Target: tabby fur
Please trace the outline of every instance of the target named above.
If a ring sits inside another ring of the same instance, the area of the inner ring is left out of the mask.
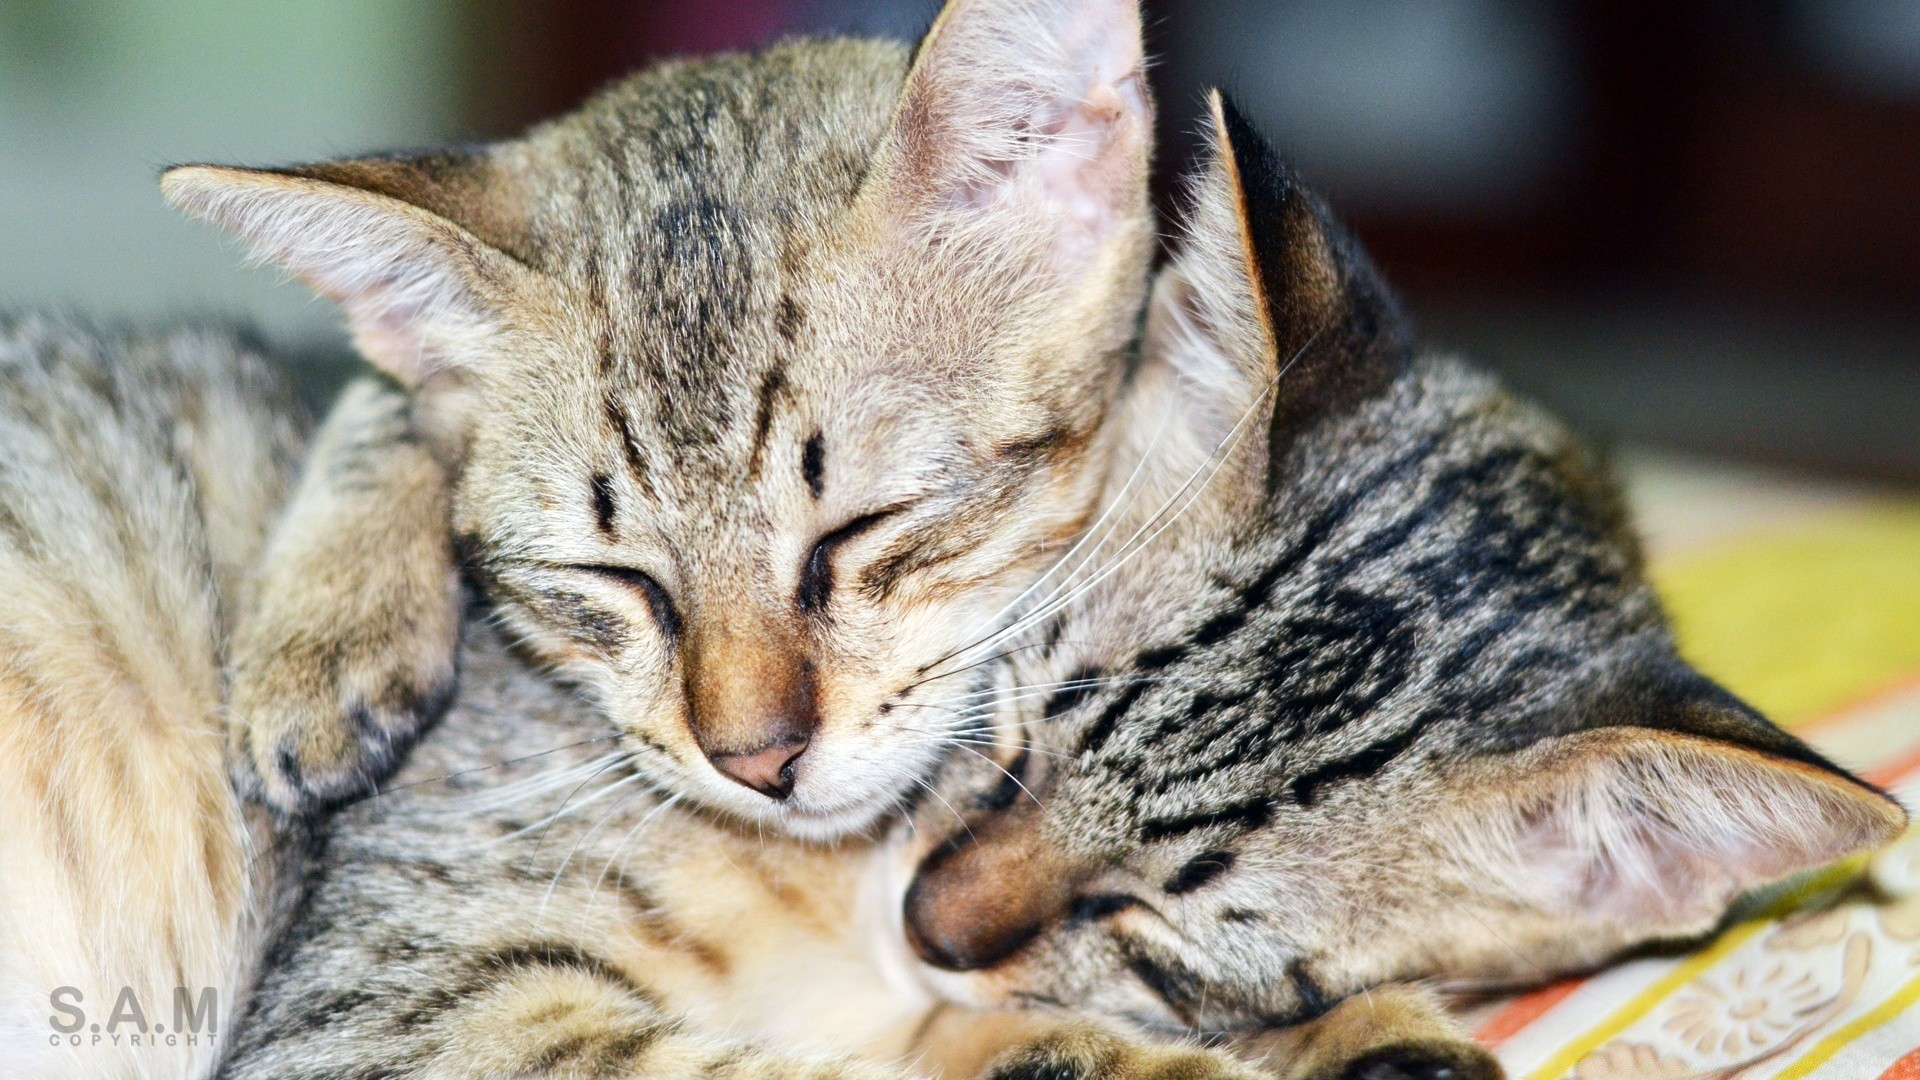
[[[233,1014],[289,901],[300,829],[282,830],[231,786],[223,744],[226,645],[253,594],[252,571],[297,460],[304,425],[253,347],[219,330],[99,331],[69,318],[0,318],[0,646],[0,1059],[11,1077],[202,1077],[212,1070]],[[128,1022],[111,1039],[49,1026],[71,1022],[50,998],[63,987],[61,1002],[105,1022],[126,992],[150,1019],[170,1021],[177,987],[199,1011],[204,989],[216,994],[210,1029],[168,1046]]]
[[[1907,820],[1895,801],[1822,759],[1680,659],[1615,489],[1600,464],[1558,423],[1461,361],[1424,353],[1365,254],[1230,105],[1215,100],[1213,162],[1201,179],[1181,254],[1158,281],[1138,384],[1128,391],[1130,447],[1117,457],[1112,516],[1062,568],[1055,616],[1009,656],[974,739],[995,762],[961,754],[939,793],[965,820],[938,827],[945,805],[924,809],[904,921],[941,997],[981,1007],[1035,1002],[1198,1029],[1296,1023],[1377,986],[1429,980],[1466,989],[1522,983],[1588,967],[1648,940],[1689,938],[1711,929],[1738,892],[1890,841]]]
[[[1137,330],[1152,243],[1146,179],[1150,128],[1135,0],[953,0],[916,52],[879,41],[794,41],[763,52],[664,63],[610,87],[577,112],[504,143],[463,151],[352,159],[277,171],[183,165],[161,180],[172,203],[231,229],[345,308],[360,351],[407,387],[423,441],[449,472],[452,525],[464,560],[524,645],[593,694],[657,782],[719,811],[816,839],[864,829],[898,805],[945,751],[939,738],[903,731],[902,690],[1045,568],[1090,514],[1102,473],[1100,431]],[[260,639],[237,658],[238,696],[252,703],[238,749],[256,762],[268,800],[295,811],[364,790],[431,712],[451,644],[444,544],[405,545],[421,565],[399,570],[354,565],[398,553],[352,535],[370,516],[349,510],[316,514],[308,571],[268,598]],[[364,573],[398,582],[427,631],[378,624],[393,607],[346,595]],[[389,663],[389,644],[441,655],[424,676]],[[325,651],[280,649],[294,639],[342,643],[337,671],[312,670]]]

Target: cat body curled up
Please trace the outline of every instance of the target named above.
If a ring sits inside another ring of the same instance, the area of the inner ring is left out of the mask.
[[[892,1067],[790,1056],[830,1052],[952,1076],[1259,1075],[1306,1078],[1497,1077],[1498,1066],[1453,1030],[1414,983],[1520,982],[1590,965],[1637,943],[1707,930],[1736,891],[1883,842],[1902,826],[1902,811],[1719,691],[1677,658],[1610,485],[1561,427],[1460,363],[1421,355],[1366,258],[1224,102],[1182,253],[1159,279],[1142,359],[1111,420],[1122,431],[1098,522],[1029,611],[1034,629],[985,665],[957,661],[928,675],[985,671],[992,682],[933,789],[890,840],[821,847],[747,836],[649,785],[605,749],[606,729],[475,628],[457,703],[389,792],[342,812],[304,912],[281,946],[228,1069],[231,1076],[822,1074]],[[1206,1033],[1211,1049],[1166,1038]]]
[[[295,893],[303,830],[241,800],[230,784],[223,735],[224,663],[228,642],[253,593],[253,570],[296,469],[306,427],[258,351],[224,331],[178,328],[164,333],[96,330],[66,317],[0,317],[0,655],[0,1060],[10,1078],[205,1077],[217,1062],[230,1021]],[[170,1024],[178,993],[200,1024],[164,1047],[128,1022],[100,1037],[98,1023],[131,1008]],[[403,496],[407,486],[389,473],[382,489]]]

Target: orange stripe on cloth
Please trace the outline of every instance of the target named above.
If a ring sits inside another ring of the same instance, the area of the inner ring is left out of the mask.
[[[1876,1080],[1920,1080],[1920,1050],[1915,1050],[1897,1061],[1878,1076]]]
[[[1920,672],[1908,672],[1834,708],[1823,711],[1805,719],[1791,722],[1785,725],[1795,734],[1803,738],[1823,730],[1843,725],[1847,721],[1855,718],[1855,714],[1872,710],[1913,693],[1920,693]]]
[[[1920,747],[1915,747],[1899,758],[1862,772],[1863,778],[1875,785],[1883,788],[1892,786],[1920,771]]]
[[[1920,1050],[1915,1050],[1895,1062],[1877,1077],[1876,1080],[1920,1080]]]
[[[1583,986],[1587,980],[1583,978],[1567,980],[1535,990],[1511,1002],[1496,1012],[1475,1032],[1474,1037],[1489,1049],[1496,1048],[1561,1003]]]

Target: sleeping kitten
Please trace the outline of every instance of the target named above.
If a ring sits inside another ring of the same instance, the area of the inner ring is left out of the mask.
[[[963,689],[952,682],[912,685],[933,662],[980,654],[978,636],[1081,527],[1098,494],[1101,428],[1136,328],[1152,234],[1146,194],[1150,126],[1135,0],[953,0],[916,52],[872,41],[792,42],[759,54],[664,64],[610,88],[575,114],[493,147],[265,170],[186,165],[166,172],[162,189],[176,206],[232,229],[346,310],[359,349],[407,388],[424,442],[450,471],[453,527],[465,560],[521,643],[585,689],[628,735],[623,745],[654,781],[706,806],[797,834],[825,838],[865,827],[895,806],[944,751],[939,732],[907,729]],[[445,697],[455,617],[444,526],[350,470],[333,488],[312,487],[277,533],[282,566],[235,661],[244,746],[274,803],[295,810],[366,788]],[[383,537],[412,533],[405,567]],[[346,403],[376,405],[371,388]]]
[[[1426,979],[1471,986],[1532,981],[1592,965],[1638,943],[1703,934],[1738,892],[1887,842],[1906,824],[1897,803],[1823,759],[1696,672],[1678,657],[1613,486],[1566,430],[1462,363],[1423,354],[1368,259],[1230,106],[1214,99],[1215,158],[1201,182],[1183,252],[1157,282],[1141,370],[1115,475],[1132,479],[1060,598],[1060,615],[1035,646],[1009,656],[996,710],[972,739],[991,744],[1004,770],[963,755],[923,812],[904,924],[939,996],[981,1007],[1035,1002],[1183,1027],[1226,1029],[1306,1020],[1379,985]],[[965,818],[940,827],[949,803]]]
[[[67,319],[0,317],[0,647],[0,1059],[9,1078],[204,1077],[214,1068],[227,1022],[292,894],[299,827],[280,834],[263,810],[245,805],[230,787],[222,747],[224,646],[252,592],[251,569],[292,472],[304,427],[256,352],[226,333],[181,329],[163,333],[100,333]],[[165,1047],[124,1021],[97,1042],[82,1020],[107,1021],[132,1006],[170,1025],[181,1001],[196,1024]]]

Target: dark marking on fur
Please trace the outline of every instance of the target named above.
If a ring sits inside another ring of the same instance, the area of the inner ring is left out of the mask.
[[[1088,895],[1075,898],[1069,908],[1066,918],[1069,924],[1079,924],[1100,921],[1120,912],[1140,906],[1141,902],[1134,896],[1118,893]]]
[[[1022,778],[1031,760],[1031,748],[1023,743],[1014,760],[1002,769],[1003,775],[997,784],[984,795],[977,799],[975,804],[978,809],[988,812],[1001,812],[1012,806],[1022,794],[1027,794]]]
[[[1397,1044],[1369,1051],[1343,1067],[1340,1080],[1497,1080],[1505,1074],[1487,1052],[1472,1044],[1451,1043],[1435,1039],[1426,1039]]]
[[[1377,741],[1350,755],[1324,763],[1296,777],[1290,786],[1290,794],[1293,800],[1303,806],[1311,806],[1317,801],[1323,788],[1340,782],[1372,776],[1408,750],[1420,737],[1427,727],[1438,719],[1439,713],[1430,712],[1407,726],[1404,730]]]
[[[532,593],[515,591],[519,596],[536,598],[528,606],[560,625],[569,638],[584,646],[604,652],[615,651],[625,646],[629,626],[620,616],[606,610],[581,593],[563,589],[553,589]]]
[[[1001,461],[1018,468],[1031,468],[1070,440],[1074,433],[1062,422],[1057,422],[1043,432],[1034,436],[1006,441],[994,446],[994,456]]]
[[[670,643],[679,641],[684,629],[680,616],[670,597],[652,576],[635,568],[613,565],[590,565],[578,567],[619,584],[640,594],[646,602],[657,626]]]
[[[985,1080],[1087,1080],[1097,1069],[1096,1063],[1084,1062],[1039,1051],[1035,1051],[998,1064]]]
[[[1232,851],[1217,850],[1203,853],[1191,860],[1162,884],[1162,891],[1169,895],[1178,895],[1194,891],[1208,884],[1232,868],[1236,857]]]
[[[1217,826],[1231,826],[1247,832],[1263,827],[1272,819],[1273,803],[1269,797],[1260,796],[1219,808],[1173,818],[1151,819],[1142,824],[1139,831],[1143,841],[1154,842]]]
[[[1196,976],[1164,961],[1148,956],[1136,946],[1127,944],[1123,949],[1127,956],[1127,968],[1146,988],[1165,1003],[1183,1026],[1194,1026],[1193,1006],[1196,996],[1195,991],[1202,983]]]
[[[512,944],[475,956],[463,963],[461,976],[454,982],[428,989],[392,1019],[395,1026],[404,1029],[420,1026],[462,1007],[471,999],[496,991],[504,983],[517,976],[544,971],[573,972],[592,978],[652,1005],[653,997],[615,965],[573,944],[559,941],[531,941]]]
[[[801,467],[803,478],[812,497],[817,501],[824,493],[824,449],[822,433],[816,430],[803,444]]]
[[[775,318],[776,331],[785,342],[792,343],[797,339],[805,320],[805,309],[789,294],[783,294],[777,304]]]
[[[1338,1003],[1338,999],[1331,995],[1307,969],[1303,960],[1296,960],[1287,967],[1287,977],[1300,1003],[1300,1022],[1323,1016]]]
[[[840,547],[864,534],[901,511],[901,506],[891,506],[858,517],[820,538],[811,548],[802,569],[795,599],[796,605],[803,613],[816,614],[824,611],[832,593],[834,574],[833,557]]]
[[[1147,692],[1151,685],[1143,679],[1136,679],[1128,684],[1117,697],[1106,706],[1081,737],[1081,752],[1097,754],[1111,737],[1122,719],[1127,716],[1135,705]]]
[[[748,463],[747,475],[749,480],[757,480],[763,467],[769,436],[779,397],[786,388],[785,367],[776,365],[766,373],[761,382],[757,399],[754,437]]]
[[[644,456],[631,419],[610,393],[603,401],[603,410],[621,447],[630,474],[639,490],[645,493],[651,493],[653,489]]]
[[[632,914],[633,921],[655,945],[689,956],[710,974],[716,977],[725,977],[731,969],[731,961],[723,951],[697,937],[666,914],[669,909],[650,889],[622,871],[613,871],[610,876],[611,887]],[[595,888],[600,887],[597,876],[593,883]]]
[[[592,475],[590,482],[596,525],[601,534],[610,539],[616,536],[616,507],[615,494],[611,477],[604,473],[596,472]]]
[[[1042,713],[1043,720],[1052,721],[1066,715],[1102,687],[1103,672],[1097,667],[1081,667],[1045,698]],[[1051,630],[1057,639],[1058,630],[1057,626]]]

